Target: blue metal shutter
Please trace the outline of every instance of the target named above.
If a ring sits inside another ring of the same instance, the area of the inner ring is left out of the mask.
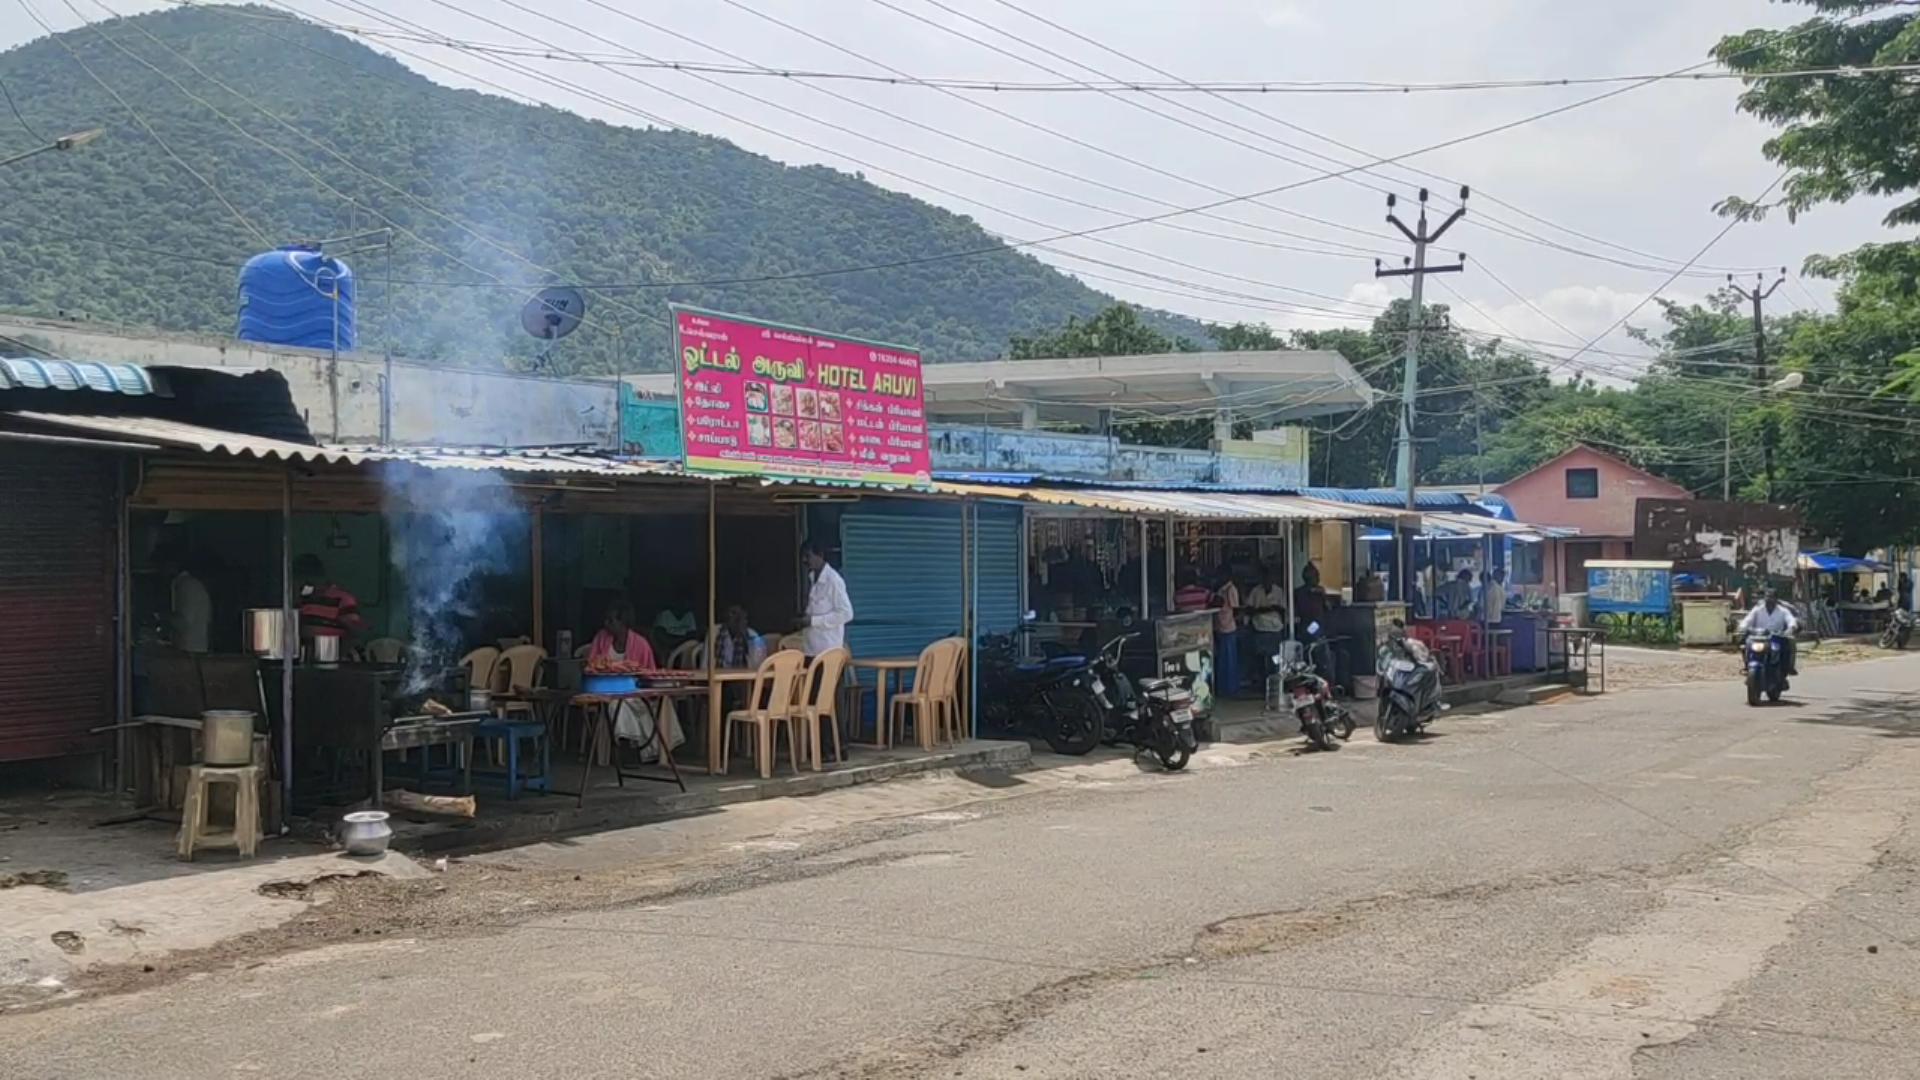
[[[847,633],[847,643],[856,658],[913,656],[934,640],[959,633],[962,628],[962,596],[960,507],[956,504],[909,501],[898,504],[876,504],[841,517],[841,567],[855,614]]]
[[[976,513],[976,566],[978,578],[975,594],[976,635],[1006,633],[1016,628],[1022,620],[1022,575],[1024,535],[1024,513],[1020,506],[980,505]]]

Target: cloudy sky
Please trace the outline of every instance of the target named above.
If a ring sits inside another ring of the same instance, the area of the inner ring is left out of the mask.
[[[1212,320],[1258,320],[1281,326],[1359,325],[1406,284],[1372,278],[1374,253],[1396,261],[1407,246],[1384,220],[1384,190],[1473,188],[1469,216],[1446,238],[1444,254],[1467,253],[1468,271],[1431,281],[1429,298],[1454,305],[1457,322],[1569,353],[1644,301],[1724,226],[1710,206],[1725,195],[1757,196],[1778,174],[1759,154],[1767,127],[1734,111],[1737,81],[1661,81],[1502,132],[1340,177],[1327,174],[1451,140],[1604,93],[1618,84],[1415,94],[984,93],[858,82],[808,82],[625,66],[634,59],[1032,83],[1112,78],[1229,81],[1444,82],[1652,74],[1698,65],[1722,33],[1802,19],[1807,9],[1757,0],[1628,0],[1582,5],[1514,0],[1327,2],[1299,0],[315,0],[272,1],[320,22],[380,33],[365,40],[439,82],[518,94],[620,124],[664,123],[714,133],[782,161],[832,165],[969,215],[1008,239],[1032,240],[1294,184],[1262,199],[1046,245],[1035,253],[1109,293]],[[1702,297],[1729,267],[1786,266],[1887,235],[1877,223],[1886,206],[1864,200],[1787,222],[1783,215],[1737,227],[1661,295],[1684,300]],[[551,51],[565,59],[514,58],[421,44],[420,36]],[[1793,280],[1775,298],[1794,307],[1830,303],[1824,283]],[[16,8],[0,16],[0,48],[26,41],[39,32]],[[93,19],[166,5],[74,0]],[[62,28],[79,22],[65,5],[35,3]],[[1618,333],[1599,349],[1639,351]],[[1633,322],[1652,325],[1651,304]]]

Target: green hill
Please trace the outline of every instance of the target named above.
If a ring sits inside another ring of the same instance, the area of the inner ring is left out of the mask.
[[[354,41],[261,7],[184,9],[97,23],[0,54],[0,73],[27,121],[45,137],[105,125],[108,136],[73,153],[46,154],[0,171],[0,309],[222,334],[232,332],[237,264],[278,242],[356,234],[390,221],[418,236],[396,238],[390,316],[379,250],[348,256],[360,276],[362,345],[377,347],[389,320],[396,352],[471,364],[525,364],[534,344],[518,330],[517,311],[530,290],[471,287],[493,276],[515,284],[716,281],[882,263],[990,246],[995,240],[972,220],[826,167],[789,167],[706,135],[617,125],[438,84]],[[935,361],[1000,356],[1012,334],[1032,333],[1099,310],[1109,298],[1027,255],[1013,251],[854,274],[736,284],[594,292],[588,324],[555,353],[559,371],[598,372],[665,367],[664,307],[668,299],[919,346]],[[0,113],[0,157],[38,144],[8,113]],[[1156,315],[1163,328],[1197,339],[1199,325]]]

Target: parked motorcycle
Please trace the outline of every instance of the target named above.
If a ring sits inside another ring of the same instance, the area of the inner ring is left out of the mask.
[[[1901,608],[1893,608],[1888,626],[1882,632],[1878,641],[1879,647],[1886,649],[1904,650],[1919,620],[1914,613]]]
[[[980,710],[984,727],[999,733],[1042,738],[1055,753],[1078,756],[1090,752],[1102,739],[1105,723],[1102,704],[1093,691],[1092,665],[1083,655],[1060,654],[1040,660],[1023,661],[1015,634],[983,635],[978,647]]]
[[[1748,634],[1743,651],[1746,680],[1747,704],[1757,707],[1763,694],[1768,701],[1777,703],[1789,686],[1786,670],[1786,637],[1761,632]]]
[[[1439,667],[1424,643],[1406,636],[1404,628],[1396,625],[1378,651],[1376,665],[1379,681],[1378,709],[1375,721],[1376,737],[1384,743],[1420,731],[1446,708],[1442,700]]]
[[[1350,712],[1333,697],[1330,685],[1320,673],[1331,668],[1330,644],[1319,636],[1319,623],[1307,626],[1308,644],[1303,650],[1298,642],[1288,643],[1291,647],[1275,658],[1276,672],[1268,681],[1268,711],[1276,714],[1282,707],[1291,709],[1309,743],[1319,750],[1334,750],[1337,740],[1344,741],[1350,738],[1355,726]]]
[[[1102,648],[1092,664],[1092,691],[1104,709],[1107,741],[1130,743],[1140,752],[1152,752],[1166,770],[1175,771],[1185,768],[1197,746],[1194,725],[1194,695],[1187,682],[1178,678],[1146,678],[1137,683],[1122,670],[1121,661],[1126,644],[1140,635],[1128,632],[1113,639]]]

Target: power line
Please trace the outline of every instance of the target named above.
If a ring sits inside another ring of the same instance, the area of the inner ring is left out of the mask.
[[[1178,204],[1149,196],[1136,189],[1108,183],[1088,176],[1014,154],[1000,147],[963,136],[946,128],[926,123],[848,95],[816,86],[810,89],[892,120],[994,155],[1075,181],[1164,206],[1173,206]],[[1206,231],[1187,226],[1170,225],[1166,226],[1205,236],[1299,251],[1337,256],[1370,257],[1380,255],[1381,251],[1307,234],[1295,233],[1222,215],[1205,215],[1236,226],[1345,249],[1341,251],[1330,251],[1279,244],[1271,244],[1229,234]],[[695,47],[747,63],[752,63],[742,56],[597,0],[585,0],[590,4],[655,32],[677,38]],[[1059,195],[1050,191],[1014,184],[1004,178],[975,171],[942,159],[935,158],[883,142],[881,145],[1000,183],[1013,186],[1051,198],[1107,213],[1120,214],[1124,212]],[[783,111],[794,111],[784,106],[753,95],[743,95]],[[880,61],[862,57],[879,67]],[[630,49],[634,56],[646,56]],[[712,79],[702,79],[712,84]],[[1370,237],[1375,234],[1361,233]],[[1324,224],[1338,224],[1320,221]],[[1052,129],[1042,129],[1051,133]]]
[[[38,143],[48,143],[52,141],[42,135],[25,119],[6,84],[4,79],[0,79],[0,97],[4,97],[7,105],[12,114],[22,128]]]
[[[1008,0],[994,0],[1001,6],[1117,57],[1171,79],[1179,78],[1172,72],[1115,48]],[[1632,268],[1659,272],[1661,268],[1629,263],[1609,257],[1559,244],[1483,214],[1476,219],[1480,227],[1516,238],[1542,244],[1572,253]],[[1370,152],[1248,104],[1244,101],[1221,97],[1222,101],[1256,117],[1364,157],[1373,156]],[[1674,263],[1678,260],[1642,252],[1561,226],[1495,197],[1486,196],[1492,201],[1540,223],[1588,240],[1657,261]],[[1717,61],[1708,60],[1675,71],[1666,76],[1651,76],[1624,89],[1632,89],[1707,66]],[[1460,185],[1459,181],[1416,167],[1402,165],[1404,171],[1452,185]],[[1279,140],[1270,140],[1337,165],[1348,164],[1342,160]],[[1024,40],[971,16],[961,14],[962,18],[991,29],[1013,40]],[[1096,69],[1068,60],[1082,69],[1105,75]],[[937,0],[927,0],[937,6],[953,11]],[[1802,29],[1792,36],[1811,31]],[[1193,85],[1186,80],[1178,80],[1184,84]],[[1751,268],[1716,268],[1711,270]],[[1251,130],[1235,124],[1241,130]]]
[[[1363,79],[1166,81],[1117,79],[1052,81],[1013,80],[957,76],[882,75],[848,71],[750,66],[680,58],[640,59],[613,53],[557,53],[546,49],[475,40],[461,40],[461,51],[517,58],[563,62],[604,63],[623,67],[799,82],[847,82],[915,88],[997,93],[1183,93],[1269,95],[1333,95],[1398,94],[1523,89],[1549,89],[1660,80],[1674,82],[1735,80],[1764,81],[1820,77],[1855,77],[1920,71],[1920,63],[1811,68],[1762,73],[1710,72],[1675,74],[1650,73],[1601,76],[1550,76],[1434,82],[1399,82]],[[442,44],[424,35],[362,27],[346,27],[355,36],[429,44]]]
[[[791,134],[735,115],[708,103],[657,87],[650,83],[623,72],[614,72],[625,78],[737,123],[742,123],[769,134],[854,163],[865,168],[895,176],[912,184],[916,184],[939,192],[951,198],[975,204],[1042,228],[1057,229],[1056,225],[997,206],[927,182],[840,151],[836,151]],[[1102,237],[1099,242],[1136,254],[1156,259],[1162,262],[1214,276],[1305,295],[1338,303],[1354,303],[1345,299],[1294,287],[1240,276],[1186,262]],[[831,128],[837,129],[897,151],[915,153],[882,140],[865,135],[859,132],[749,94],[745,95],[781,110]],[[546,21],[612,44],[618,44],[584,28],[545,14]],[[1207,289],[1213,287],[1176,278],[1170,278],[1110,263],[1102,263],[1146,276]],[[1043,240],[1037,242],[1044,251],[1097,263],[1101,262],[1086,256],[1074,256],[1059,251]],[[538,16],[543,14],[511,0],[502,0],[509,6],[521,11]],[[483,21],[509,31],[517,29],[484,16],[474,15]],[[434,0],[436,4],[458,11],[448,0]],[[357,6],[366,6],[355,0],[347,0]],[[537,41],[543,40],[536,36],[528,35]],[[1106,211],[1118,215],[1119,211]],[[1015,241],[1016,245],[1026,242]]]
[[[214,183],[182,158],[135,108],[116,90],[96,73],[79,54],[31,5],[28,0],[15,0],[29,17],[52,37],[86,74],[122,107],[175,164],[194,178],[214,196],[244,228],[264,246],[272,244],[267,234],[256,225],[229,200]]]

